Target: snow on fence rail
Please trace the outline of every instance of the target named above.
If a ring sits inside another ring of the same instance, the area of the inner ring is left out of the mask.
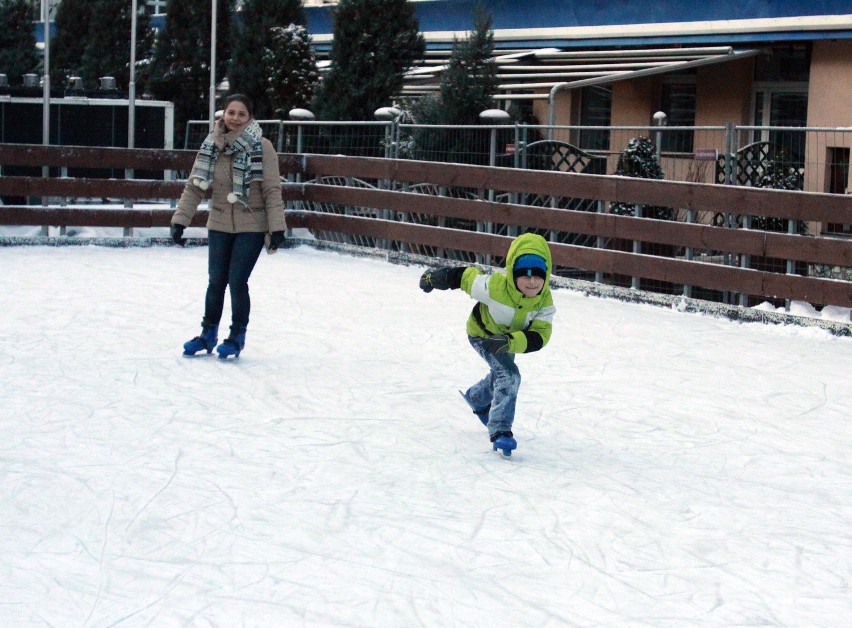
[[[633,277],[635,288],[641,279],[764,298],[804,301],[816,305],[852,306],[852,281],[805,276],[795,273],[801,263],[852,269],[852,242],[848,239],[769,232],[615,215],[601,211],[610,202],[632,203],[641,206],[666,206],[686,212],[713,211],[797,221],[852,223],[852,197],[847,196],[593,175],[361,157],[281,154],[279,160],[282,174],[288,178],[283,195],[288,202],[288,224],[323,234],[333,233],[364,237],[376,246],[418,252],[424,247],[438,255],[445,250],[468,251],[489,263],[503,256],[510,238],[521,229],[534,229],[551,237],[556,269],[581,269],[595,274]],[[68,168],[115,168],[166,172],[166,179],[101,179],[86,177],[20,175],[0,177],[0,195],[140,199],[176,199],[184,185],[167,174],[190,169],[195,151],[18,145],[0,145],[0,166],[35,167],[66,173]],[[20,204],[0,206],[0,224],[138,227],[168,226],[171,210],[115,209]],[[590,200],[597,211],[523,204],[524,194]],[[788,259],[788,273],[771,272],[744,267],[751,257]],[[695,250],[713,250],[731,256],[734,266],[710,263],[692,257]],[[565,233],[589,235],[604,247],[581,246],[558,236]],[[426,184],[447,194],[437,195],[406,191]],[[651,244],[668,247],[669,255],[649,254]],[[407,219],[412,214],[438,224],[418,224]],[[456,198],[449,194],[458,189],[479,191]],[[207,214],[200,211],[192,224],[202,226]],[[476,228],[441,226],[456,221]],[[356,187],[354,181],[371,183]]]

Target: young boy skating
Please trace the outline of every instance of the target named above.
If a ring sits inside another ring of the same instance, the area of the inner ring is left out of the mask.
[[[517,445],[512,432],[517,395],[521,379],[519,370],[515,363],[515,354],[538,351],[550,340],[555,310],[548,282],[552,268],[551,254],[545,239],[537,234],[525,233],[512,241],[506,259],[506,273],[497,272],[488,276],[476,267],[444,267],[424,272],[420,279],[420,288],[425,292],[461,288],[477,301],[466,324],[469,342],[490,368],[489,374],[462,394],[470,407],[488,429],[493,448],[509,457]]]

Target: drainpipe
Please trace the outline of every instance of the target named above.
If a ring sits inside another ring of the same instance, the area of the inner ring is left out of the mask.
[[[548,99],[548,140],[553,140],[553,128],[555,125],[555,98],[557,93],[570,88],[571,83],[558,83],[551,88]]]

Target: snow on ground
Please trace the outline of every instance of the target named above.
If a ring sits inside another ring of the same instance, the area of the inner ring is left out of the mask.
[[[484,365],[465,342],[464,323],[472,303],[462,292],[422,294],[415,285],[422,270],[301,247],[262,257],[251,281],[253,308],[246,349],[239,361],[181,357],[181,343],[197,332],[206,278],[206,248],[0,247],[0,382],[0,626],[236,626],[834,626],[851,612],[850,569],[852,562],[852,340],[812,328],[741,323],[557,290],[554,337],[541,353],[518,357],[523,377],[515,429],[520,447],[510,460],[491,452],[485,431],[456,392],[484,374]]]

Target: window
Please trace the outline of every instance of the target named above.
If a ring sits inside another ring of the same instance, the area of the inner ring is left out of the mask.
[[[810,48],[805,45],[796,45],[794,46],[779,46],[771,48],[756,58],[754,82],[805,82],[809,81],[810,55]]]
[[[810,63],[810,48],[804,45],[775,47],[758,57],[755,67],[754,102],[753,119],[754,125],[763,128],[754,130],[751,142],[768,142],[771,150],[786,170],[804,170],[806,133],[789,129],[793,127],[805,127],[807,123],[809,67]]]
[[[850,149],[842,147],[829,147],[828,152],[829,160],[827,166],[828,168],[827,185],[829,193],[841,194],[845,194],[849,192],[848,186],[850,171]],[[834,234],[852,235],[852,225],[837,223],[829,223],[826,228],[827,233]]]
[[[667,126],[694,126],[695,122],[696,96],[696,86],[693,78],[690,82],[664,82],[661,87],[660,110],[667,115]],[[678,131],[663,132],[661,138],[661,150],[666,152],[693,153],[694,132],[689,130]]]
[[[610,86],[590,86],[582,88],[581,93],[580,118],[579,122],[581,127],[590,126],[611,126],[612,90]],[[599,130],[581,129],[579,135],[579,148],[586,150],[609,150],[610,130]]]

